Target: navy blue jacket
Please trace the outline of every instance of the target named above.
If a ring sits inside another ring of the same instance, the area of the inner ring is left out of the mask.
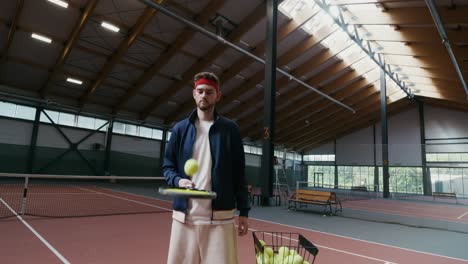
[[[245,173],[245,159],[243,146],[238,125],[234,122],[224,117],[219,115],[215,111],[215,120],[209,131],[209,138],[212,162],[211,178],[212,190],[218,194],[216,199],[212,200],[212,210],[231,210],[237,208],[240,216],[248,216],[249,210],[247,180]],[[178,187],[179,180],[183,178],[190,179],[184,172],[184,165],[187,160],[192,158],[193,148],[196,137],[195,119],[197,118],[197,112],[195,109],[189,117],[177,123],[173,128],[171,136],[166,148],[163,165],[163,174],[169,186],[174,187]],[[174,210],[186,213],[188,205],[188,198],[175,198],[173,205]]]

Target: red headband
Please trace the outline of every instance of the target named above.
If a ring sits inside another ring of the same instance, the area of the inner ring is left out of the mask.
[[[218,93],[219,91],[219,85],[214,81],[208,79],[202,78],[201,78],[197,80],[194,85],[194,89],[196,89],[197,86],[203,84],[209,85],[213,86],[216,90]]]

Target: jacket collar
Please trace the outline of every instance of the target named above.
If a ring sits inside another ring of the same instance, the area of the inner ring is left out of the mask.
[[[197,108],[195,108],[191,113],[189,116],[189,119],[190,123],[194,124],[197,117]],[[215,108],[214,113],[214,121],[218,120],[220,117],[220,116],[216,110]]]

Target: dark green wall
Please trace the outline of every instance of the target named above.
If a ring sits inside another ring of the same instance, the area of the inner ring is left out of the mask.
[[[0,144],[0,172],[24,173],[26,170],[27,162],[29,147],[27,146],[7,144]]]
[[[94,172],[82,158],[75,152],[70,152],[57,161],[45,168],[44,167],[63,153],[67,149],[43,147],[37,147],[36,152],[36,157],[34,163],[34,173],[65,175],[94,175]],[[110,158],[110,172],[112,175],[125,176],[162,176],[159,158],[155,158],[113,151],[112,150]],[[29,147],[20,145],[0,144],[0,172],[25,173],[27,164],[28,153]],[[98,175],[103,175],[105,154],[104,151],[90,150],[79,150],[83,155],[95,169]],[[260,186],[261,167],[250,166],[246,166],[246,173],[249,185]],[[290,186],[293,187],[296,181],[301,175],[300,171],[293,171],[289,168],[286,172]]]
[[[65,152],[67,149],[42,147],[36,147],[36,157],[34,163],[34,173],[49,174],[72,175],[94,175],[94,172],[83,159],[79,156],[77,152],[69,152],[60,159],[46,167],[45,166]],[[163,176],[159,164],[159,158],[154,158],[118,152],[111,152],[111,166],[110,170],[112,175],[127,176]],[[0,144],[0,172],[22,173],[26,172],[27,161],[29,148],[28,146],[4,144]],[[80,150],[81,153],[95,169],[98,175],[102,175],[104,170],[104,161],[105,155],[104,151],[86,150]]]

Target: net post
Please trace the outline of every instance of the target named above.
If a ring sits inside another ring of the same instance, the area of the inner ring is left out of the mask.
[[[29,176],[26,175],[25,178],[24,186],[23,191],[22,202],[21,206],[20,215],[24,215],[26,212],[27,200],[27,196],[29,180]]]

